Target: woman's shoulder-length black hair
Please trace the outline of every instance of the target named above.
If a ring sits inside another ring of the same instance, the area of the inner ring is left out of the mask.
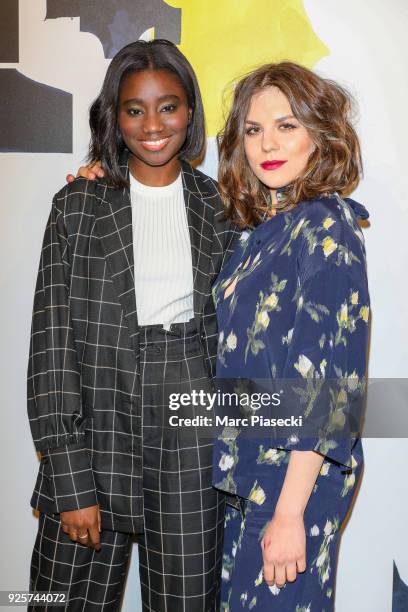
[[[100,94],[91,106],[89,120],[91,132],[91,139],[89,147],[88,162],[100,161],[104,170],[107,183],[114,187],[124,187],[129,185],[120,168],[119,158],[125,147],[118,125],[117,116],[120,86],[124,79],[132,73],[147,70],[168,70],[177,75],[186,93],[188,105],[192,110],[192,118],[187,130],[186,139],[179,153],[179,158],[189,161],[200,158],[204,151],[206,141],[204,115],[202,100],[196,76],[190,63],[172,42],[162,39],[148,41],[138,40],[121,49],[112,60],[107,71]]]

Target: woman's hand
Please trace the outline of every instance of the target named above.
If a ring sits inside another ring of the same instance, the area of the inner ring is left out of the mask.
[[[101,521],[99,505],[95,505],[87,508],[72,511],[60,512],[61,525],[64,532],[69,535],[71,540],[93,548],[96,550],[101,550],[100,539]]]
[[[286,582],[292,582],[297,578],[297,573],[306,571],[306,536],[302,514],[291,516],[279,514],[275,513],[264,534],[261,544],[263,555],[263,573],[265,582],[271,587],[274,583],[278,588],[282,588]]]
[[[271,586],[275,584],[279,589],[287,582],[292,582],[296,579],[297,573],[306,571],[306,536],[303,517],[309,499],[323,462],[324,457],[315,451],[298,451],[292,450],[284,482],[276,506],[274,515],[266,530],[261,544],[262,548],[264,565],[264,581]]]
[[[103,178],[104,176],[104,172],[99,161],[89,166],[81,166],[78,171],[77,176],[78,178],[79,176],[90,180],[95,180],[96,177]],[[73,182],[76,177],[69,173],[66,177],[67,183]]]

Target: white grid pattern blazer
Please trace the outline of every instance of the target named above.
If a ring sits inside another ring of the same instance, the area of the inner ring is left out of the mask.
[[[54,198],[44,238],[34,301],[28,373],[28,414],[35,448],[43,454],[31,503],[33,507],[43,512],[54,513],[101,504],[103,528],[133,532],[141,531],[143,510],[142,495],[141,401],[139,355],[139,338],[134,281],[131,206],[129,190],[109,188],[104,180],[90,181],[80,178],[62,189]],[[217,344],[216,317],[210,288],[221,267],[237,230],[224,220],[217,184],[210,178],[182,162],[182,176],[192,253],[195,319],[200,332],[209,373],[213,375]],[[123,171],[128,176],[127,155],[121,161]]]

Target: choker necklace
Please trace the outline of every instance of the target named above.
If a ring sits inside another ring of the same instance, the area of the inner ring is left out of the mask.
[[[267,209],[263,215],[262,222],[267,220],[278,214],[280,207],[272,204],[272,197],[270,192],[265,198],[267,205]],[[287,198],[286,194],[290,186],[288,185],[276,190],[276,198],[279,204],[283,204]]]
[[[283,203],[287,198],[287,190],[288,192],[290,186],[288,185],[286,186],[285,186],[276,190],[276,197],[278,201],[278,203]]]

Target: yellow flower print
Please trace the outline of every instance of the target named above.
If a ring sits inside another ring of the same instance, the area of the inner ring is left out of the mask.
[[[314,368],[313,364],[308,357],[302,354],[300,355],[299,356],[298,363],[295,363],[294,366],[299,372],[303,378],[307,378],[311,372],[312,374],[314,369]]]
[[[316,565],[318,568],[322,566],[326,561],[327,555],[328,557],[326,550],[322,550],[324,551],[318,556],[316,563]]]
[[[265,501],[266,497],[266,495],[264,491],[261,487],[257,485],[256,481],[251,491],[248,499],[252,501],[258,505],[262,505]]]
[[[235,350],[237,346],[237,338],[234,332],[232,331],[231,331],[227,338],[226,342],[227,344],[228,349],[231,351]]]
[[[222,331],[220,332],[218,342],[218,358],[221,363],[226,367],[226,361],[225,354],[231,352],[235,350],[237,346],[237,337],[232,329],[224,342],[224,332]]]
[[[261,569],[259,573],[257,578],[256,578],[254,582],[255,586],[258,586],[262,584],[263,580],[263,569]]]
[[[279,299],[275,292],[273,293],[267,297],[264,302],[264,306],[270,308],[268,309],[273,309],[277,306]]]
[[[348,390],[352,392],[356,390],[358,386],[359,382],[359,378],[358,375],[354,369],[353,372],[348,376],[347,381]]]
[[[325,462],[324,461],[320,470],[320,474],[321,476],[325,476],[328,475],[329,470],[330,466],[330,463],[326,461]]]
[[[269,465],[273,464],[279,466],[283,462],[285,462],[288,453],[284,450],[279,450],[272,448],[270,448],[265,451],[262,444],[259,448],[259,454],[257,460],[257,464],[261,464],[265,463]]]
[[[348,397],[346,392],[344,389],[340,389],[339,394],[338,392],[337,403],[339,404],[343,404],[343,405],[347,403]]]
[[[354,305],[358,304],[358,290],[357,292],[353,292],[351,295],[351,304]]]
[[[369,318],[369,307],[367,306],[362,306],[360,309],[360,315],[363,320],[363,321],[367,323]]]
[[[293,239],[297,237],[305,221],[305,218],[302,218],[293,230],[291,234],[291,238]]]
[[[257,321],[260,327],[264,330],[268,327],[270,321],[268,313],[265,311],[261,311],[258,316],[257,319]]]
[[[268,328],[270,320],[270,313],[273,311],[278,312],[282,309],[279,304],[279,298],[278,294],[284,290],[287,283],[286,279],[281,280],[272,272],[271,277],[272,283],[266,296],[263,291],[259,291],[259,300],[256,306],[254,322],[251,327],[247,329],[248,340],[244,357],[246,362],[249,350],[251,351],[252,355],[256,355],[265,348],[265,343],[257,336]]]
[[[336,222],[330,217],[326,217],[326,218],[323,223],[323,227],[327,230]]]
[[[355,482],[355,475],[356,474],[352,473],[348,475],[345,481],[345,485],[347,488],[351,488],[354,486]]]
[[[329,579],[330,571],[329,567],[327,567],[321,578],[322,582],[322,585]]]
[[[327,257],[331,255],[337,248],[337,243],[329,236],[328,236],[324,238],[322,242],[323,250],[325,257]]]
[[[342,327],[346,327],[347,326],[348,318],[348,310],[347,303],[343,303],[341,307],[339,318],[339,322]]]
[[[276,456],[278,453],[279,452],[275,449],[271,448],[265,452],[264,457],[265,460],[269,460],[273,461]]]
[[[345,497],[352,488],[354,487],[356,480],[355,470],[358,465],[358,464],[353,455],[351,455],[351,465],[352,471],[348,473],[347,473],[344,479],[344,485],[341,494],[342,497]]]

